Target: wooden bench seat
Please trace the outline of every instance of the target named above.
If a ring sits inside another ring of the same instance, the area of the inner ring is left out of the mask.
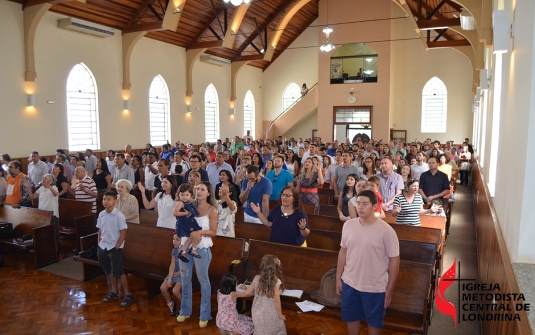
[[[35,269],[57,262],[57,244],[54,225],[52,223],[52,212],[31,208],[24,207],[17,209],[10,206],[0,206],[0,222],[5,222],[12,223],[13,227],[13,237],[0,239],[0,245],[5,249],[12,249],[33,250],[35,265]],[[16,242],[16,238],[26,234],[32,235],[33,243],[20,244]]]
[[[150,297],[157,295],[161,284],[168,273],[171,260],[172,242],[172,230],[148,225],[127,223],[128,227],[123,252],[123,262],[124,272],[144,277],[146,288]],[[223,274],[228,271],[228,266],[234,260],[242,258],[246,240],[217,236],[212,238],[214,244],[211,249],[213,257],[210,264],[209,273],[211,284],[217,288]],[[83,258],[76,255],[75,260],[83,262],[84,282],[104,274],[96,258]],[[97,233],[80,238],[80,244],[84,250],[97,244]]]
[[[156,226],[157,224],[158,217],[158,213],[153,210],[140,209],[139,214],[140,223],[146,225],[152,226]]]
[[[287,289],[300,289],[304,291],[303,296],[299,299],[281,296],[281,304],[284,309],[299,310],[295,302],[306,300],[313,300],[309,295],[320,288],[321,276],[337,263],[338,252],[332,251],[286,245],[254,240],[250,240],[248,257],[232,267],[240,282],[253,279],[259,272],[261,258],[266,254],[273,254],[281,260],[283,275],[282,279]],[[400,270],[396,284],[391,305],[387,310],[385,318],[385,328],[413,333],[427,334],[428,306],[430,302],[431,290],[431,266],[427,264],[405,261],[401,260],[400,265]],[[339,318],[341,317],[341,310],[337,308],[325,307],[318,314]],[[239,301],[238,306],[250,305],[252,298],[247,298],[245,302]]]
[[[95,232],[96,228],[94,217],[92,211],[92,204],[93,203],[68,199],[58,199],[58,205],[60,232],[63,234],[74,235],[76,243],[76,249],[79,253],[80,249],[81,251],[79,243],[80,238]]]

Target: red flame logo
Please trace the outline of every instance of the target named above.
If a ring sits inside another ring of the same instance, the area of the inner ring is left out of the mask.
[[[450,285],[453,284],[453,280],[444,280],[447,279],[455,279],[456,275],[456,259],[454,259],[452,266],[443,274],[439,281],[438,290],[435,290],[435,299],[438,310],[443,314],[448,315],[452,317],[454,322],[455,328],[457,324],[456,317],[457,315],[455,305],[451,302],[445,297],[445,292]]]

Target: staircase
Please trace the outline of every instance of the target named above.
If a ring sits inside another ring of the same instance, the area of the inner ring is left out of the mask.
[[[266,138],[275,138],[280,135],[281,136],[307,115],[312,112],[317,108],[319,91],[316,84],[311,87],[306,95],[301,97],[297,100],[271,122],[266,132]]]

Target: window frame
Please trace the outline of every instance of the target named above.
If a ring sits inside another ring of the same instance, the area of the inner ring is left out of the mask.
[[[67,129],[69,150],[76,151],[84,151],[87,149],[96,150],[100,149],[99,115],[98,104],[98,89],[95,77],[87,65],[82,62],[73,66],[67,78],[66,91]],[[73,115],[76,110],[71,107],[77,105],[75,100],[83,101],[82,99],[88,101],[89,109],[85,111],[78,109],[81,114],[85,113],[86,115],[77,115],[80,118],[89,117],[91,126],[77,127],[79,128],[92,129],[88,132],[84,132],[83,135],[90,135],[89,143],[77,144],[72,143],[84,138],[80,138],[73,131],[73,127],[75,128],[76,123],[81,124],[87,124],[88,121],[80,120],[75,120],[76,115]],[[88,78],[76,78],[71,76],[78,74],[75,72],[83,70],[84,74],[77,73],[80,75],[86,75]],[[81,85],[91,88],[93,91],[82,91]],[[91,81],[80,85],[80,79],[85,79]]]
[[[149,127],[150,143],[153,145],[162,145],[167,143],[171,136],[170,131],[170,96],[168,87],[164,78],[159,74],[154,77],[149,88]],[[163,136],[161,131],[153,133],[154,122],[156,121],[157,117],[152,114],[161,113],[158,109],[163,110]],[[157,94],[153,97],[153,88],[158,89],[160,94],[164,93],[165,97],[161,97]],[[160,87],[154,88],[154,85],[159,85]],[[161,105],[163,105],[161,108],[156,108]],[[161,137],[164,138],[157,139]]]
[[[204,98],[205,120],[205,142],[216,142],[220,137],[219,107],[219,100],[217,90],[212,82],[207,87],[205,91]],[[213,93],[213,97],[209,97],[214,98],[214,102],[208,100],[208,106],[207,104],[207,93]],[[214,113],[213,114],[213,123],[208,123],[208,119],[209,113]],[[214,129],[213,134],[213,138],[209,138],[210,132],[207,130],[213,126]],[[213,111],[209,112],[209,109],[213,109]]]
[[[301,98],[301,87],[297,84],[294,82],[292,82],[287,85],[283,91],[282,98],[282,111],[283,113],[287,111],[295,102]],[[286,95],[288,91],[289,93],[291,88],[292,90],[292,87],[297,87],[297,96],[292,101],[292,98],[287,98]],[[292,102],[287,104],[287,101],[291,101]]]
[[[447,100],[447,88],[444,82],[438,77],[435,76],[427,81],[422,90],[422,100],[421,123],[421,133],[447,133],[447,111],[448,107]],[[431,126],[426,124],[426,120],[430,117],[440,117],[441,128],[431,128]],[[441,100],[442,108],[442,115],[438,116],[438,112],[433,113],[433,111],[428,109],[428,107],[438,103],[439,98]],[[435,102],[431,101],[435,99]]]
[[[244,102],[244,128],[243,132],[245,135],[248,129],[254,137],[255,135],[255,115],[256,109],[254,96],[251,91],[252,90],[248,90],[245,95]],[[247,121],[246,123],[248,113],[249,115],[250,113],[250,118],[249,125],[247,125]],[[248,102],[252,102],[252,106],[247,106]]]

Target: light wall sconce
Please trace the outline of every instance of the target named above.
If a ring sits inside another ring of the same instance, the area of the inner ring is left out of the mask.
[[[176,8],[173,10],[173,14],[177,14],[180,13],[180,8]]]
[[[55,101],[48,100],[47,103],[48,104],[55,104]]]
[[[486,69],[481,69],[480,72],[480,89],[483,90],[489,89],[489,83],[488,74],[488,70]]]
[[[509,39],[514,37],[514,21],[510,24],[508,23],[507,12],[506,10],[494,10],[493,13],[493,41],[494,39],[493,52],[494,54],[501,53],[507,53],[509,50]]]
[[[35,106],[35,94],[28,94],[27,97],[27,106]]]
[[[231,108],[231,115],[235,115],[236,113],[236,108]]]
[[[128,100],[124,100],[124,109],[126,110],[130,110],[130,101]]]
[[[191,105],[187,105],[187,109],[186,107],[187,113],[191,114],[192,110]]]

